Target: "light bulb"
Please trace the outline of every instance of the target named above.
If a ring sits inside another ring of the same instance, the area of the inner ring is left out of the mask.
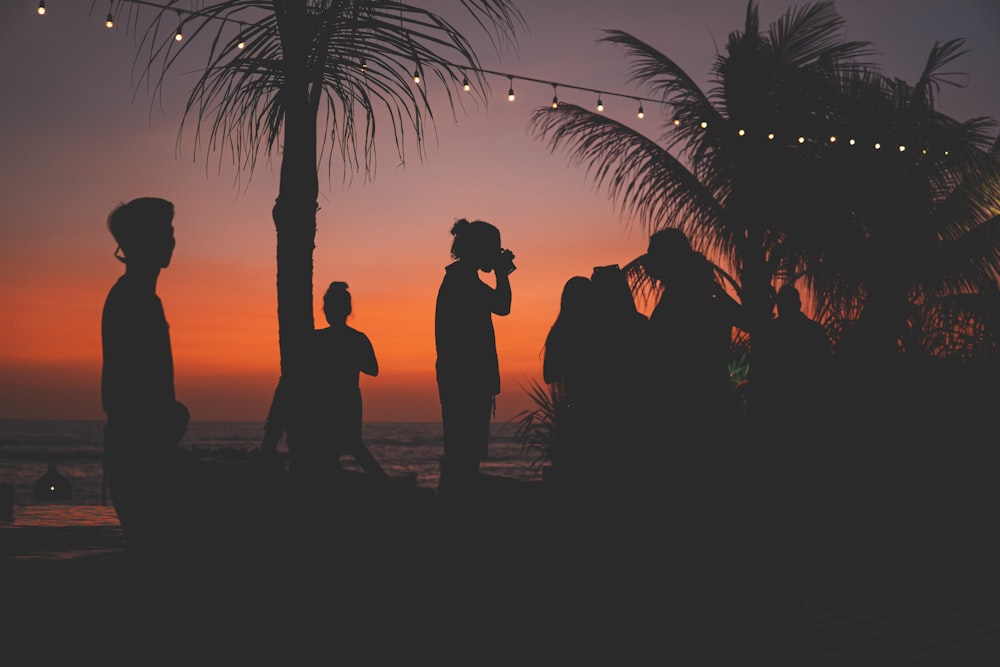
[[[644,111],[641,102],[640,102],[637,114],[637,118],[642,119],[644,116]]]
[[[463,77],[463,90],[467,92],[470,90],[470,83],[467,77]]]
[[[175,41],[179,42],[183,40],[182,28],[179,26],[176,32],[174,37]]]
[[[599,95],[597,102],[597,107],[596,107],[598,112],[603,112],[604,110],[604,106],[601,98]]]
[[[675,118],[673,121],[673,123],[675,126],[679,126],[681,121],[680,120],[679,118]]]
[[[113,17],[111,13],[109,13],[106,18],[106,20],[105,24],[106,28],[110,29],[114,27],[114,22]]]
[[[46,9],[44,0],[39,0],[39,3],[37,8],[37,12],[39,15],[43,15],[46,13]]]
[[[702,129],[706,129],[708,126],[708,125],[707,121],[703,121],[699,124]]]
[[[558,99],[555,95],[552,99],[551,107],[554,109],[558,107]]]
[[[856,145],[856,140],[852,138],[848,140],[848,142],[850,146],[852,146]]]
[[[837,141],[837,136],[835,135],[831,135],[829,138],[830,143],[836,143]]]
[[[740,129],[737,134],[741,137],[745,136],[746,133],[744,129]]]
[[[874,145],[874,149],[876,150],[880,150],[881,148],[881,144],[877,142]]]
[[[240,51],[244,49],[246,45],[245,40],[241,34],[239,38],[239,40],[237,44],[237,47]]]
[[[420,80],[421,80],[418,69],[417,71],[416,69],[413,74],[413,80],[415,84],[420,84]]]
[[[775,138],[775,134],[773,133],[768,133],[767,137],[769,141],[770,140],[774,140]]]
[[[905,152],[906,149],[905,145],[899,145],[898,147],[898,151],[901,152]]]
[[[803,136],[799,136],[797,140],[797,141],[799,144],[803,144],[805,141],[805,137]]]

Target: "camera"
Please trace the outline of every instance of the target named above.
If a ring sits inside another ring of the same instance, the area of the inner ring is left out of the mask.
[[[501,248],[499,257],[495,269],[499,271],[503,271],[506,275],[512,273],[516,268],[513,262],[514,257],[514,253],[508,249]]]

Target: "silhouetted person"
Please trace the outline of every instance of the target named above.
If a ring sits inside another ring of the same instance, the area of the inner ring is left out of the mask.
[[[637,458],[645,448],[645,440],[640,428],[640,420],[644,415],[645,402],[643,397],[648,381],[648,360],[645,355],[648,347],[649,322],[637,309],[624,272],[616,265],[594,267],[591,279],[595,290],[595,317],[592,332],[592,352],[590,363],[595,403],[593,407],[593,427],[597,450],[593,461],[597,464],[601,457],[616,456],[625,464],[603,472],[612,476],[627,475],[632,466],[645,464]]]
[[[359,377],[361,373],[374,377],[378,375],[379,369],[374,349],[367,335],[347,325],[347,318],[352,312],[352,301],[347,283],[335,281],[330,284],[324,296],[324,313],[329,326],[316,331],[314,337],[314,356],[324,397],[329,407],[328,420],[333,451],[338,457],[342,454],[351,455],[368,474],[381,478],[388,476],[364,444],[362,432],[363,416]]]
[[[435,313],[436,375],[442,412],[444,455],[442,462],[441,488],[462,486],[475,479],[481,461],[487,457],[491,418],[495,407],[495,398],[500,392],[500,375],[492,315],[506,316],[510,313],[512,296],[509,275],[514,270],[513,253],[502,248],[499,229],[486,221],[459,219],[451,228],[452,239],[451,256],[455,261],[448,265],[437,296]],[[479,277],[479,271],[495,273],[495,287],[491,287]]]
[[[666,228],[651,234],[647,254],[640,260],[646,274],[660,284],[662,293],[649,318],[651,329],[651,382],[656,384],[653,432],[665,444],[677,438],[683,447],[724,435],[723,428],[732,423],[737,410],[730,384],[729,366],[732,330],[740,321],[740,305],[727,295],[715,277],[714,267],[703,254],[693,250],[686,236],[677,228]]]
[[[593,447],[591,422],[593,399],[591,357],[593,350],[593,330],[596,313],[596,296],[594,286],[589,277],[573,276],[565,283],[561,293],[559,312],[546,337],[543,356],[543,380],[552,387],[556,400],[554,405],[560,438],[553,445],[551,465],[558,475],[573,475],[580,469],[581,462],[588,459]]]
[[[802,309],[800,293],[791,283],[780,288],[775,297],[777,316],[760,331],[755,333],[752,341],[751,384],[752,397],[764,428],[784,430],[790,427],[794,430],[806,426],[816,418],[825,398],[823,389],[831,379],[833,359],[831,343],[823,326],[805,315]]]
[[[186,462],[179,444],[190,420],[187,408],[175,398],[173,358],[168,325],[156,287],[160,272],[170,264],[175,245],[172,202],[146,196],[116,207],[109,216],[107,225],[118,246],[114,256],[125,264],[125,271],[111,289],[105,301],[102,320],[103,365],[101,391],[105,416],[105,463],[113,503],[129,547],[140,547],[155,539],[162,545],[172,541],[171,533],[183,521],[182,498],[188,486],[181,478]]]
[[[72,499],[72,487],[70,481],[58,471],[56,463],[49,463],[47,470],[42,476],[37,479],[34,485],[34,498],[36,502],[63,501]]]
[[[341,470],[340,458],[344,455],[351,455],[367,474],[380,480],[389,476],[363,443],[363,404],[359,381],[361,372],[373,377],[378,375],[379,369],[374,349],[367,335],[347,324],[347,318],[352,312],[352,299],[346,282],[335,281],[330,283],[323,299],[323,310],[329,326],[315,331],[311,343],[310,353],[315,374],[311,387],[312,395],[304,397],[314,414],[309,416],[316,437],[300,441],[290,454],[292,471],[316,490],[331,479],[330,475]],[[288,415],[284,385],[280,381],[266,425],[262,451],[266,455],[273,453],[282,434]]]

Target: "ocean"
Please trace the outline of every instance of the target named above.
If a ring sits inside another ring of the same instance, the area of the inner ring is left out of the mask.
[[[14,496],[14,515],[10,525],[51,527],[68,526],[117,526],[110,496],[104,487],[102,456],[103,421],[47,420],[0,420],[0,484],[12,485]],[[439,481],[439,459],[443,452],[442,426],[434,422],[369,422],[364,424],[364,439],[370,451],[391,476],[415,476],[417,486],[436,489]],[[227,422],[192,421],[181,445],[206,458],[248,458],[259,448],[263,433],[263,422]],[[480,465],[483,472],[529,481],[541,480],[541,468],[535,451],[526,451],[515,437],[516,423],[494,422],[491,427],[489,458]],[[50,463],[71,483],[72,499],[63,501],[35,501],[33,484],[45,473]],[[344,468],[360,471],[360,467],[349,457],[343,457]],[[282,442],[278,452],[287,452]]]

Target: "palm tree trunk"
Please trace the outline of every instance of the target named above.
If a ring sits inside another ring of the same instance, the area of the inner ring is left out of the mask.
[[[302,47],[306,28],[304,3],[289,2],[282,27],[282,41],[285,53],[285,82],[279,94],[284,97],[284,133],[278,197],[272,210],[276,233],[277,295],[283,414],[282,422],[292,450],[294,439],[309,437],[302,408],[309,403],[309,384],[307,380],[310,364],[306,342],[313,332],[313,255],[317,225],[316,212],[318,207],[317,136],[317,107],[311,96],[306,58]]]

